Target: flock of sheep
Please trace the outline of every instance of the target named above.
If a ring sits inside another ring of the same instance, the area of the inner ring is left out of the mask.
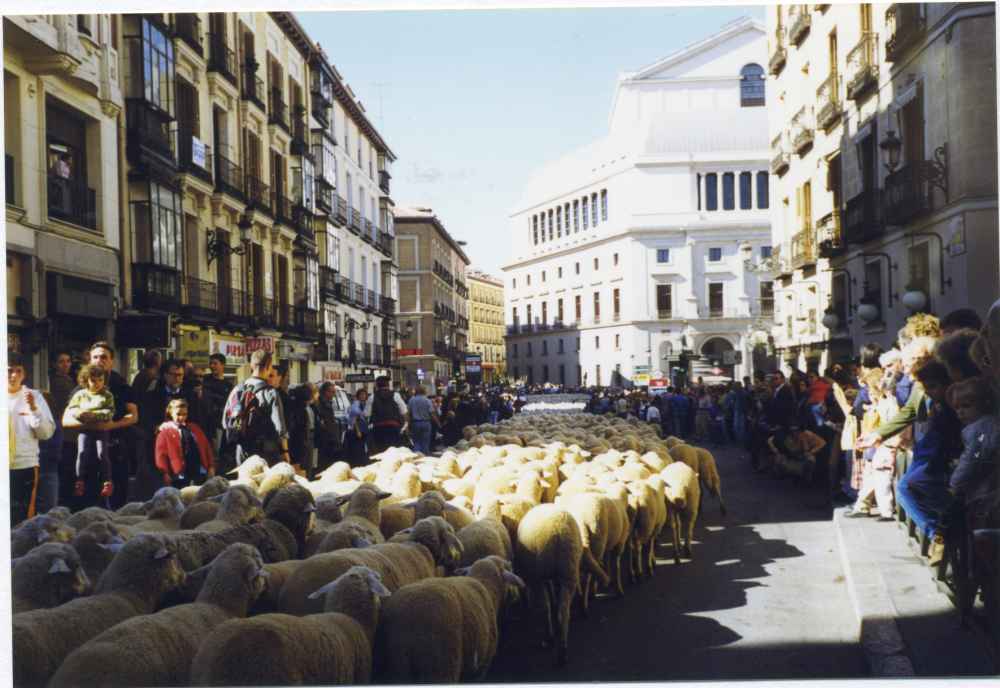
[[[513,603],[543,615],[558,663],[566,662],[571,605],[578,597],[585,617],[591,597],[600,589],[622,596],[625,582],[654,574],[654,545],[662,529],[670,527],[676,561],[690,549],[703,489],[723,503],[713,455],[633,420],[572,413],[520,416],[497,424],[465,427],[462,441],[438,457],[425,457],[400,448],[388,450],[360,469],[338,462],[310,483],[284,463],[270,468],[256,456],[240,465],[231,481],[217,475],[198,488],[162,488],[148,503],[130,503],[115,513],[94,507],[72,514],[60,507],[13,530],[13,661],[15,686],[208,685],[458,682],[485,677],[495,655],[506,611]]]

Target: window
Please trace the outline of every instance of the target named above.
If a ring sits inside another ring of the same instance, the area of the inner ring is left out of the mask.
[[[602,189],[601,194],[601,221],[607,221],[608,211],[608,206],[607,191]]]
[[[517,325],[518,321],[518,314],[517,307],[512,308],[512,319],[514,324]]]
[[[614,319],[618,320],[620,316],[620,289],[616,288],[613,291],[613,311]]]
[[[547,340],[543,340],[542,343],[542,350],[541,355],[543,356],[547,356],[548,354],[548,344]]]
[[[557,277],[561,279],[563,275],[563,269],[561,266],[557,268]]]
[[[864,297],[866,301],[874,304],[879,311],[879,316],[876,320],[868,324],[873,325],[884,321],[882,313],[882,264],[880,260],[865,263],[864,270]]]
[[[588,198],[584,197],[582,200],[582,226],[585,231],[588,227],[589,218],[588,205]]]
[[[706,211],[714,211],[718,209],[718,175],[714,173],[708,173],[705,177]]]
[[[533,323],[532,316],[532,306],[533,305],[529,304],[526,307],[526,313],[527,323],[530,323],[529,324]]]
[[[708,258],[709,262],[717,262],[721,261],[722,257],[722,247],[709,247]]]
[[[599,292],[594,292],[593,295],[594,322],[600,322],[600,303]]]
[[[533,347],[531,342],[527,342],[529,343],[526,343],[526,356],[529,357],[533,356]]]
[[[317,259],[312,257],[307,257],[306,262],[307,271],[306,274],[306,307],[312,310],[320,310],[319,295],[319,264]]]
[[[533,237],[533,242],[536,246],[539,242],[538,229],[538,218],[536,214],[532,219]]]
[[[546,271],[543,270],[541,273],[541,280],[543,283],[546,282]]]
[[[513,278],[512,281],[512,289],[516,289],[517,287],[517,282],[516,278]]]
[[[576,345],[575,349],[577,352],[581,351],[581,338],[577,336],[576,341]]]
[[[575,321],[578,322],[582,320],[582,295],[575,295]]]
[[[619,254],[614,252],[613,257],[613,265],[618,267],[619,263]]]
[[[599,260],[596,256],[593,260],[593,264],[594,268],[595,271],[599,269]]]
[[[526,277],[526,285],[529,286],[531,285],[531,278],[530,274],[527,274]]]
[[[560,363],[559,368],[559,376],[561,385],[566,385],[565,374],[565,365]]]
[[[560,207],[556,209],[556,236],[561,239],[562,233],[562,208]]]
[[[149,200],[135,200],[137,193],[133,193],[131,204],[133,234],[135,245],[135,262],[142,264],[153,264],[174,269],[180,271],[183,263],[182,244],[181,200],[178,193],[156,182],[150,182],[147,188]]]
[[[547,313],[548,315],[547,302],[542,302],[542,323],[547,324],[548,322]]]
[[[548,238],[551,242],[554,238],[554,227],[553,212],[551,209],[547,212],[548,222]]]
[[[712,317],[721,317],[724,311],[723,294],[723,283],[709,283],[709,315]]]
[[[147,19],[141,18],[141,47],[138,41],[139,37],[128,36],[129,58],[128,84],[126,88],[126,97],[144,97],[147,102],[168,114],[174,114],[173,106],[175,67],[175,55],[172,41],[158,28]],[[142,83],[142,96],[138,92],[138,86]],[[133,53],[140,50],[143,54],[139,55]]]
[[[773,249],[771,245],[760,246],[760,259],[766,259],[772,256]]]
[[[574,232],[578,232],[580,228],[579,205],[579,200],[574,200],[572,206],[573,204],[573,222]]]
[[[598,223],[598,207],[597,205],[598,201],[596,192],[591,195],[592,225],[596,227]]]
[[[702,176],[699,172],[696,176],[696,205],[698,211],[702,210]]]
[[[621,335],[617,333],[614,337],[614,348],[617,352],[621,350]]]
[[[575,264],[575,274],[578,275],[580,274],[580,264],[581,263],[577,262]]]
[[[765,89],[764,70],[760,65],[754,64],[747,64],[741,70],[740,93],[741,103],[741,107],[760,107],[765,105]]]
[[[81,14],[77,16],[77,31],[88,36],[93,36],[91,25],[92,19],[91,15]]]
[[[601,386],[602,382],[601,375],[601,367],[599,364],[595,366],[595,385]]]
[[[561,323],[564,321],[564,315],[563,300],[561,297],[557,302],[557,321]]]
[[[540,217],[541,238],[541,242],[545,243],[546,237],[545,219],[545,215],[543,212]]]
[[[665,264],[670,262],[670,249],[657,249],[656,256],[657,263]]]
[[[741,172],[739,188],[740,192],[740,209],[744,210],[748,210],[752,208],[753,177],[751,172]]]
[[[723,210],[731,210],[735,209],[735,191],[734,187],[735,181],[735,175],[731,172],[723,174]]]
[[[760,290],[760,315],[767,316],[772,316],[774,312],[774,298],[773,281],[761,281],[759,286]]]
[[[86,121],[74,111],[58,106],[54,100],[49,100],[46,109],[47,164],[48,170],[48,212],[50,216],[96,230],[96,196],[94,190],[87,187]]]
[[[599,349],[600,347],[600,338],[599,336],[595,336],[595,350]]]
[[[769,206],[769,173],[762,171],[757,172],[757,209],[767,209]]]
[[[564,340],[560,338],[559,340],[558,338],[558,353],[564,353]]]
[[[512,348],[512,357],[517,358],[519,354],[518,353],[518,345],[517,343],[513,343]]]
[[[672,317],[672,284],[658,284],[656,287],[657,313],[659,319],[668,319]]]

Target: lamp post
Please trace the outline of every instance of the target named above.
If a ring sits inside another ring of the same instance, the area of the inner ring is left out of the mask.
[[[207,262],[209,266],[215,259],[230,255],[244,256],[248,250],[250,243],[250,230],[252,223],[248,216],[244,214],[240,218],[238,225],[240,236],[240,245],[234,248],[229,244],[228,240],[221,235],[221,230],[208,230],[207,235]]]
[[[885,137],[879,145],[879,148],[887,155],[887,160],[884,164],[891,175],[899,165],[899,160],[902,147],[902,142],[893,130],[888,130]]]

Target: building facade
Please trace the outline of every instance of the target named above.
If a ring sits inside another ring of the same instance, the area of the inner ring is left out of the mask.
[[[124,372],[134,372],[145,349],[160,349],[204,366],[212,352],[226,353],[234,376],[246,375],[246,356],[261,347],[289,366],[291,381],[343,379],[351,372],[384,373],[391,365],[394,283],[389,165],[394,157],[347,85],[289,12],[106,15],[4,19],[5,38],[43,55],[31,32],[57,39],[49,70],[80,72],[73,50],[88,56],[89,93],[67,114],[68,87],[51,112],[37,110],[32,129],[11,114],[28,105],[18,92],[27,85],[15,47],[4,58],[13,78],[8,80],[7,167],[35,178],[42,144],[52,179],[47,190],[62,222],[87,231],[65,229],[61,234],[111,249],[104,258],[77,250],[69,255],[78,275],[98,270],[111,286],[104,317],[118,321],[115,336]],[[58,328],[48,336],[54,346],[79,351],[87,342],[113,333],[66,320],[81,342],[62,342]],[[97,287],[59,278],[49,292],[71,302],[74,288],[95,295],[75,300],[97,310]],[[47,195],[14,188],[7,201],[35,203]],[[18,264],[15,281],[26,279]]]
[[[401,342],[397,357],[403,373],[403,382],[408,386],[423,384],[431,389],[446,385],[461,374],[469,339],[469,289],[466,279],[466,269],[470,262],[460,243],[454,239],[430,208],[395,208],[396,256],[399,272],[398,322]]]
[[[744,18],[654,64],[619,78],[612,106],[608,136],[542,168],[528,182],[524,197],[511,216],[514,260],[504,268],[507,329],[507,366],[511,377],[531,383],[552,382],[573,386],[646,384],[651,376],[683,381],[687,376],[725,379],[771,365],[767,345],[772,323],[768,149],[764,89],[766,43],[763,24]]]
[[[778,271],[774,339],[786,368],[815,369],[852,358],[863,342],[875,341],[888,348],[909,314],[924,310],[941,316],[967,305],[984,314],[1000,289],[998,261],[995,47],[995,6],[988,3],[903,3],[897,4],[802,4],[768,7],[771,169],[776,178],[772,222]]]
[[[504,335],[504,290],[503,281],[480,271],[471,270],[466,273],[470,290],[469,308],[470,318],[469,341],[469,350],[481,355],[482,379],[488,384],[506,378],[506,362]]]
[[[118,18],[98,15],[8,15],[3,18],[4,45],[5,171],[8,348],[26,354],[30,385],[48,388],[46,361],[58,351],[81,352],[96,339],[112,338],[122,276],[119,258],[123,239],[120,222],[122,176],[118,158],[119,125],[123,116],[123,85],[120,78],[121,41]]]

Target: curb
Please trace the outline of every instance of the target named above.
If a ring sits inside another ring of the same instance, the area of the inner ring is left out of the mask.
[[[915,672],[896,620],[898,614],[878,566],[871,562],[862,560],[852,562],[848,554],[848,545],[852,545],[854,550],[864,550],[865,546],[860,526],[853,526],[843,519],[841,511],[835,511],[833,519],[849,595],[859,623],[859,641],[869,664],[872,676],[900,678],[914,676]]]

